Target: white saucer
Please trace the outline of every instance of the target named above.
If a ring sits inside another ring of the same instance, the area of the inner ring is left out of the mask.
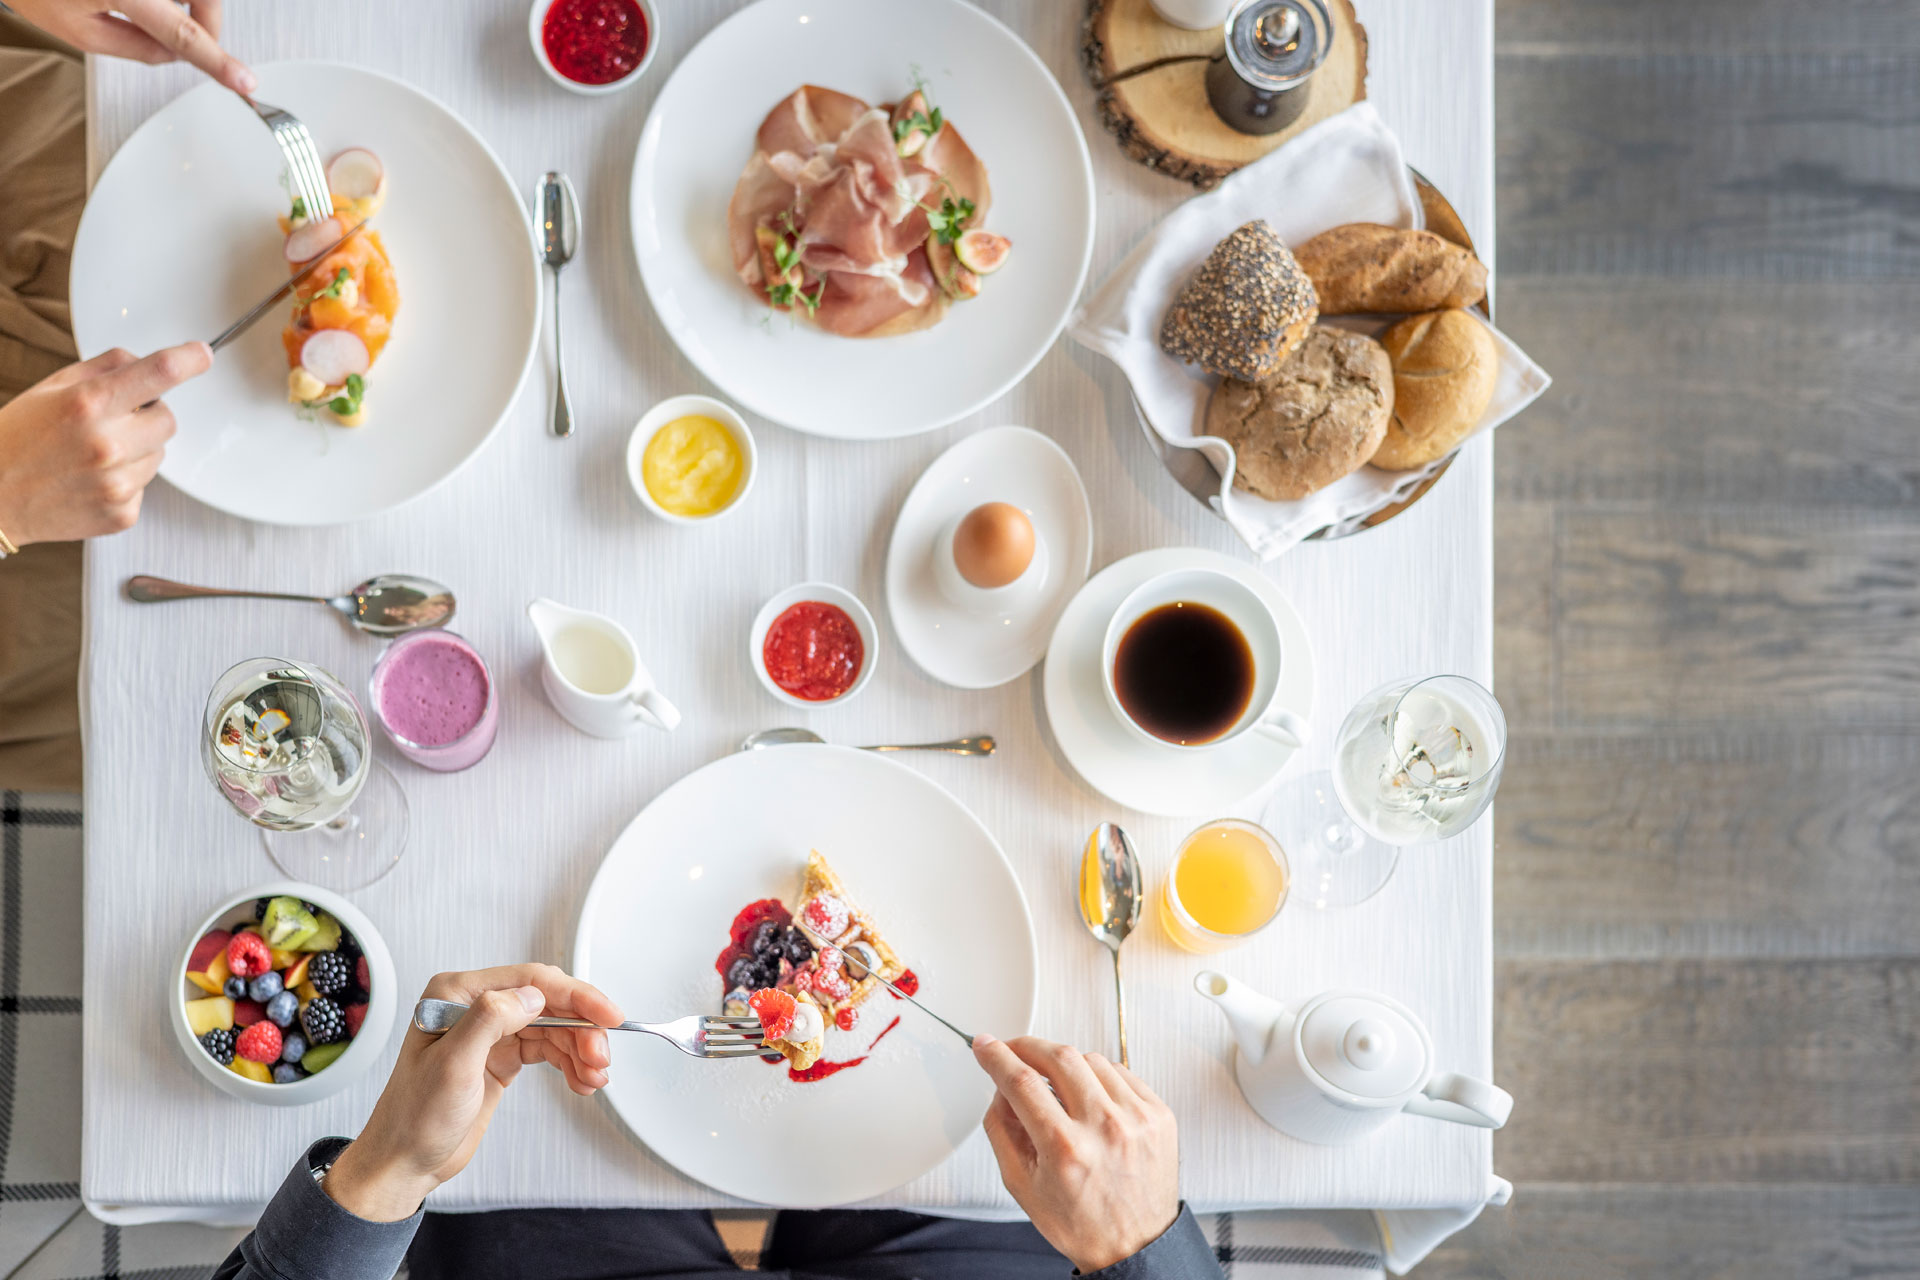
[[[1248,733],[1211,750],[1193,750],[1145,743],[1118,720],[1106,697],[1101,668],[1103,640],[1111,615],[1127,594],[1154,576],[1172,570],[1207,568],[1232,576],[1252,589],[1271,608],[1279,630],[1283,656],[1275,703],[1309,719],[1314,698],[1314,660],[1306,628],[1286,597],[1259,570],[1227,555],[1202,549],[1172,548],[1140,553],[1109,565],[1084,586],[1062,614],[1046,656],[1044,696],[1048,718],[1061,751],[1086,783],[1114,802],[1148,814],[1172,817],[1218,816],[1259,796],[1272,786],[1295,750],[1260,733]]]
[[[891,538],[886,573],[888,608],[904,649],[933,678],[958,688],[989,688],[1017,678],[1045,654],[1055,623],[1088,573],[1093,529],[1087,495],[1072,461],[1050,438],[1028,428],[1008,426],[979,431],[954,445],[928,466],[904,501]],[[965,610],[942,593],[933,571],[935,540],[957,517],[979,504],[1002,500],[1026,511],[1046,552],[1045,577],[1031,600],[1007,615]]]

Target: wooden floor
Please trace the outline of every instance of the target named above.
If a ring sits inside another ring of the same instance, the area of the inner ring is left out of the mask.
[[[1874,0],[1499,0],[1497,46],[1500,320],[1557,378],[1552,392],[1498,440],[1497,678],[1515,735],[1497,810],[1497,1071],[1520,1102],[1495,1159],[1518,1193],[1415,1273],[1440,1277],[1920,1277],[1920,511],[1920,1]]]

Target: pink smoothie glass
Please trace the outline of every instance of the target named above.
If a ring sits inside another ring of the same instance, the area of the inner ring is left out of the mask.
[[[498,715],[493,679],[483,659],[466,639],[448,630],[431,629],[409,633],[394,641],[379,658],[370,677],[370,705],[375,717],[403,756],[426,768],[446,772],[467,769],[487,754],[495,738]]]

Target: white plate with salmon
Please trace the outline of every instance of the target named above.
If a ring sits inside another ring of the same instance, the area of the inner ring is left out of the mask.
[[[527,217],[512,181],[483,140],[445,106],[401,81],[359,68],[319,61],[261,65],[259,96],[299,116],[313,135],[328,173],[335,208],[313,211],[289,196],[280,149],[246,104],[213,84],[201,84],[154,113],[112,157],[91,195],[76,238],[71,283],[73,325],[82,356],[121,346],[137,353],[218,333],[305,264],[311,268],[296,292],[216,357],[212,370],[166,397],[179,425],[159,475],[195,499],[245,519],[293,526],[345,523],[389,510],[439,485],[479,451],[515,401],[536,347],[540,316],[538,267]],[[347,229],[365,222],[354,238],[326,253]]]
[[[678,65],[649,114],[636,155],[630,206],[636,256],[647,292],[663,325],[690,360],[730,398],[773,421],[816,435],[858,439],[893,438],[942,427],[982,408],[1016,385],[1053,345],[1084,282],[1092,246],[1095,205],[1089,152],[1069,103],[1045,65],[1006,26],[962,0],[759,0],[714,28]]]

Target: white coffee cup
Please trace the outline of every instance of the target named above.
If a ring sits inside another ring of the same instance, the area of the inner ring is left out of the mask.
[[[1296,748],[1303,745],[1308,727],[1304,718],[1274,703],[1284,658],[1278,624],[1269,608],[1254,591],[1228,574],[1205,568],[1168,571],[1150,579],[1123,599],[1108,623],[1102,651],[1102,679],[1107,699],[1117,718],[1139,738],[1155,744],[1185,750],[1211,750],[1250,733],[1258,733],[1278,743]],[[1135,622],[1160,607],[1181,603],[1206,606],[1224,616],[1237,630],[1252,654],[1253,688],[1239,717],[1223,732],[1203,742],[1183,743],[1157,735],[1135,720],[1122,701],[1114,674],[1120,644]]]
[[[1150,0],[1150,5],[1162,19],[1173,25],[1190,30],[1209,30],[1223,27],[1234,4],[1234,0]]]

